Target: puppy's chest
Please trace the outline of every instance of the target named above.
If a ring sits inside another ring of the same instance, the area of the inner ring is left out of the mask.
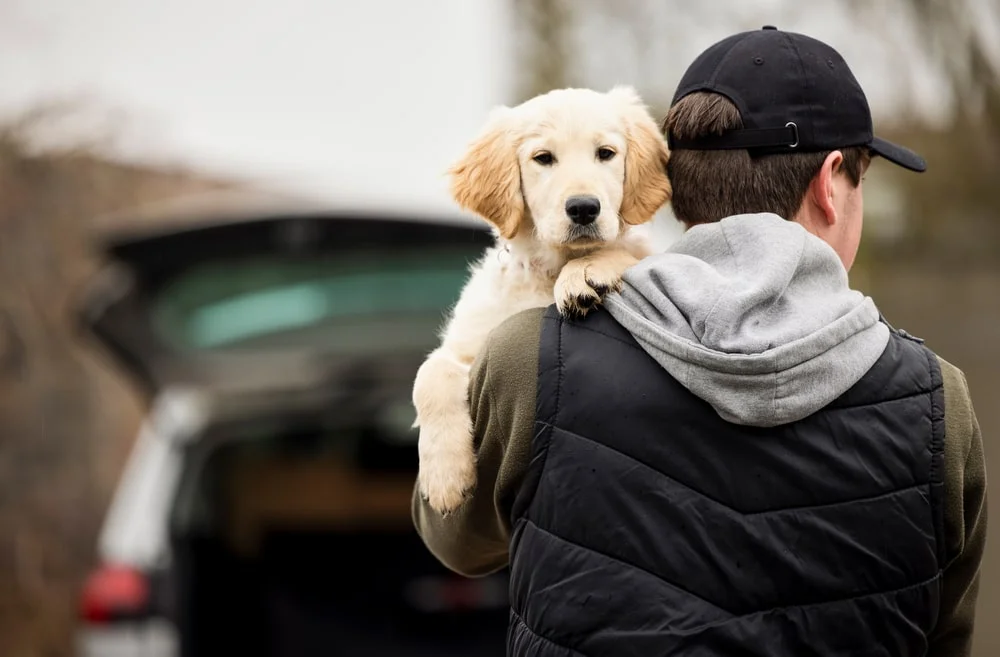
[[[548,306],[554,302],[555,275],[543,272],[532,268],[512,265],[501,268],[496,294],[504,300],[504,305],[509,305],[512,309],[521,310],[537,307]]]

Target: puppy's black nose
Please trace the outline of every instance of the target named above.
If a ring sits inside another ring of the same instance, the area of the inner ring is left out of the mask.
[[[565,208],[567,214],[573,222],[579,225],[587,225],[595,221],[601,210],[600,200],[593,196],[572,196],[566,201]]]

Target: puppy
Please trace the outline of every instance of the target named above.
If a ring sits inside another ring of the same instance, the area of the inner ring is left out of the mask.
[[[623,271],[649,253],[646,241],[628,233],[630,227],[647,223],[672,194],[666,171],[668,147],[637,93],[631,87],[616,87],[606,94],[586,89],[557,89],[512,108],[500,107],[492,113],[485,128],[450,172],[452,195],[460,206],[481,216],[493,226],[497,242],[471,268],[471,275],[441,334],[442,344],[425,359],[414,380],[413,400],[417,413],[420,491],[435,511],[446,513],[455,509],[475,483],[475,456],[467,393],[471,366],[491,330],[519,311],[556,304],[563,316],[581,316],[600,302],[607,292],[619,289]]]

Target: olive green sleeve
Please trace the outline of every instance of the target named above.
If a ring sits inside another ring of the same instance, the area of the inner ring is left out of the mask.
[[[987,527],[987,485],[983,442],[964,374],[957,368],[940,358],[944,383],[946,432],[945,439],[945,507],[944,511],[946,551],[950,558],[944,566],[941,585],[941,601],[938,622],[930,638],[928,657],[966,657],[971,654],[982,558],[985,550]]]
[[[514,496],[530,461],[534,422],[540,333],[544,309],[533,309],[514,316],[494,330],[472,368],[470,380],[469,398],[477,463],[477,484],[471,494],[456,511],[444,517],[430,508],[415,487],[412,500],[412,514],[414,525],[428,549],[449,569],[469,577],[484,576],[507,566],[510,531],[510,510]]]

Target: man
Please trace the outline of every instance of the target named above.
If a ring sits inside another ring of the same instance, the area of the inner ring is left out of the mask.
[[[515,655],[827,655],[969,655],[986,527],[986,484],[982,442],[964,376],[913,337],[884,323],[872,300],[849,288],[847,275],[859,246],[862,223],[862,178],[873,155],[916,171],[926,168],[919,155],[874,137],[866,98],[840,54],[814,39],[768,27],[726,38],[698,57],[681,82],[664,125],[673,153],[668,169],[674,189],[673,210],[688,230],[668,252],[647,259],[627,272],[623,290],[581,322],[564,321],[551,309],[523,312],[497,329],[474,368],[470,396],[478,453],[478,486],[457,513],[440,518],[414,493],[414,522],[426,545],[446,566],[471,577],[511,565],[509,653]]]

